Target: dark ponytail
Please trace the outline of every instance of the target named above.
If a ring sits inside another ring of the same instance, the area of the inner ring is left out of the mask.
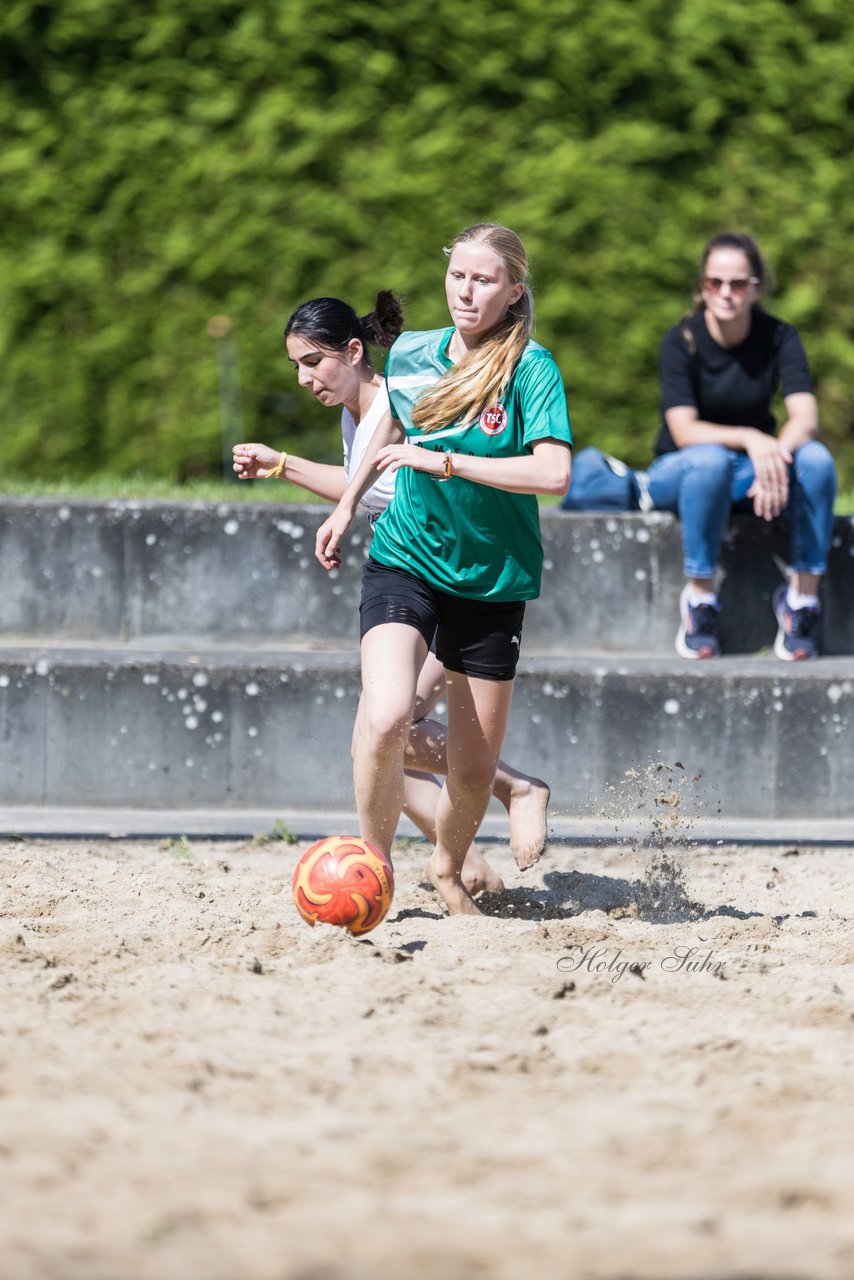
[[[360,318],[360,323],[369,343],[382,348],[390,348],[403,329],[403,310],[399,300],[392,291],[380,291],[377,295],[374,311]]]
[[[377,296],[374,310],[360,318],[350,305],[337,298],[318,298],[307,301],[295,310],[287,322],[283,337],[299,336],[330,350],[342,352],[353,338],[358,339],[364,345],[366,361],[368,345],[388,349],[403,329],[403,310],[399,300],[392,291],[380,291]]]

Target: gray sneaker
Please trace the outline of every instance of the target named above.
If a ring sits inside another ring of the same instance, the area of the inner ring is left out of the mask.
[[[710,658],[720,656],[720,646],[717,634],[719,610],[717,606],[709,604],[690,605],[688,600],[690,586],[686,585],[680,596],[680,606],[681,624],[675,642],[676,651],[682,657],[692,659]]]
[[[807,660],[818,657],[818,650],[816,634],[820,615],[820,607],[806,607],[794,610],[789,606],[787,598],[787,586],[784,582],[774,592],[773,601],[774,611],[779,626],[774,646],[774,654],[783,661]]]

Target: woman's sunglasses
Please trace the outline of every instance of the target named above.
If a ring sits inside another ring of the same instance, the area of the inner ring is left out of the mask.
[[[703,280],[703,289],[711,293],[717,294],[727,287],[734,296],[744,294],[750,285],[757,285],[761,283],[759,277],[737,278],[730,280],[723,280],[719,278],[706,276]]]

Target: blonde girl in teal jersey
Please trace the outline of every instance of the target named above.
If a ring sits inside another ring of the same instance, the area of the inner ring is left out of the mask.
[[[356,796],[362,835],[388,855],[402,807],[404,754],[412,720],[418,677],[434,630],[438,657],[445,668],[447,709],[447,772],[436,812],[436,844],[427,870],[450,913],[480,914],[460,876],[467,851],[485,813],[508,720],[526,600],[539,594],[542,560],[536,494],[562,495],[569,484],[571,433],[561,377],[550,354],[531,340],[533,313],[525,250],[514,232],[494,224],[480,224],[461,233],[450,247],[445,285],[452,326],[432,333],[404,333],[392,349],[386,371],[391,410],[379,423],[362,465],[333,513],[317,533],[316,555],[327,570],[341,566],[340,546],[362,497],[383,469],[397,473],[395,499],[377,523],[362,592],[362,672],[364,699],[355,762]]]

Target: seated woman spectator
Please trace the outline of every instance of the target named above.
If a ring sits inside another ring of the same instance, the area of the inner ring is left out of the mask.
[[[686,582],[680,601],[681,624],[675,641],[678,654],[694,660],[720,654],[717,627],[719,607],[714,578],[720,545],[731,510],[740,506],[769,521],[784,514],[790,529],[791,577],[774,594],[773,605],[779,627],[773,652],[785,661],[815,658],[820,585],[830,547],[836,479],[832,457],[818,439],[817,405],[806,357],[797,329],[763,310],[761,300],[765,269],[758,245],[747,234],[727,233],[714,237],[704,248],[693,310],[665,334],[660,350],[662,424],[656,444],[656,458],[648,472],[649,497],[655,509],[678,512],[681,524]],[[778,432],[770,404],[776,389],[782,392],[786,418]]]

